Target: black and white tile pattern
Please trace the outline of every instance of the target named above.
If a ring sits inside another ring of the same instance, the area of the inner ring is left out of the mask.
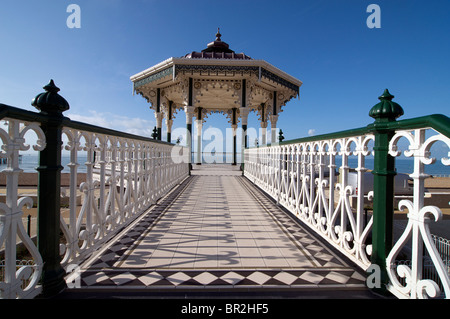
[[[142,289],[151,288],[254,288],[272,288],[276,287],[307,288],[360,288],[364,287],[365,278],[355,270],[347,269],[332,270],[326,269],[290,270],[292,269],[279,270],[159,270],[123,270],[119,269],[98,271],[88,270],[82,274],[82,287],[100,288],[117,287]]]
[[[82,288],[108,289],[113,288],[144,289],[203,288],[331,288],[365,288],[365,277],[293,220],[243,176],[203,175],[190,177],[150,210],[137,222],[96,256],[82,266],[81,281]]]

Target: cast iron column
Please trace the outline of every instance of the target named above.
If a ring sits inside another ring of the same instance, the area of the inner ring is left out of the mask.
[[[192,150],[193,152],[192,145],[192,119],[194,111],[193,100],[193,78],[189,78],[188,97],[188,106],[185,106],[185,109],[187,121],[187,133],[188,137],[187,145],[189,149],[189,176],[192,169],[192,159],[193,155]]]
[[[189,159],[188,157],[189,168],[189,172],[191,172],[192,168],[192,120],[194,112],[194,107],[190,106],[185,106],[186,120],[186,145],[188,149]]]
[[[383,95],[379,97],[381,102],[374,106],[370,111],[369,115],[375,119],[375,122],[368,127],[375,134],[374,155],[374,169],[372,173],[374,176],[373,219],[372,234],[372,264],[376,264],[380,267],[381,283],[381,287],[374,288],[375,291],[385,294],[387,285],[389,281],[386,266],[386,259],[393,245],[393,226],[394,204],[394,178],[396,174],[395,165],[395,158],[389,155],[389,143],[395,132],[390,124],[404,113],[400,105],[392,101],[393,97],[386,88]]]
[[[202,163],[202,129],[203,125],[202,114],[202,108],[198,106],[197,111],[197,118],[196,122],[197,132],[197,142],[196,161],[196,165],[201,165]]]
[[[246,81],[244,78],[242,81],[242,89],[241,104],[240,111],[242,130],[241,152],[241,171],[244,172],[245,154],[245,150],[248,146],[247,139],[247,135],[248,115],[250,110],[246,107],[247,105]]]
[[[44,87],[46,92],[38,95],[32,100],[32,105],[42,112],[40,113],[47,116],[47,121],[40,124],[45,134],[46,138],[46,148],[39,153],[38,180],[38,248],[44,262],[43,271],[41,279],[42,291],[42,297],[50,297],[55,295],[65,289],[66,285],[64,278],[65,272],[60,263],[61,259],[59,252],[60,228],[60,180],[62,167],[61,162],[62,130],[63,112],[69,109],[69,105],[65,99],[58,94],[59,90],[51,79],[49,84]]]
[[[168,115],[166,120],[167,132],[167,142],[170,143],[171,143],[171,131],[173,123],[172,114],[172,109],[173,101],[169,101],[168,104]]]
[[[232,123],[233,141],[233,156],[232,165],[237,165],[237,122],[237,108],[233,108],[232,111]]]
[[[162,139],[162,119],[163,115],[161,112],[161,92],[160,88],[157,88],[157,102],[155,115],[157,124],[157,137],[156,139],[161,141]]]

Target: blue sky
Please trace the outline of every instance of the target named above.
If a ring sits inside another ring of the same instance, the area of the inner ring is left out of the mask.
[[[43,86],[52,78],[70,104],[70,109],[65,115],[71,118],[137,134],[150,135],[155,124],[155,117],[144,98],[132,94],[131,76],[170,57],[180,57],[192,51],[200,51],[215,38],[217,27],[221,30],[223,40],[236,52],[242,52],[256,59],[263,59],[304,82],[298,99],[293,100],[285,106],[277,123],[288,140],[313,134],[323,134],[363,126],[373,122],[367,113],[387,87],[406,112],[402,119],[438,113],[449,116],[450,86],[450,1],[440,0],[417,1],[413,0],[367,1],[360,0],[270,1],[261,0],[195,1],[151,0],[20,0],[2,0],[0,7],[0,102],[29,110],[34,110],[30,103],[33,97],[42,91]],[[66,8],[73,3],[81,7],[81,29],[69,29],[65,23],[69,15]],[[381,7],[381,29],[367,28],[367,6],[373,3]],[[222,115],[213,115],[205,125],[224,129],[228,124]],[[185,113],[179,112],[173,127],[185,127]],[[260,127],[255,115],[250,115],[249,126]]]

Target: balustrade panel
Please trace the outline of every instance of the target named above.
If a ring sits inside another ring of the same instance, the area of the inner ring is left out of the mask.
[[[68,165],[70,169],[70,200],[67,214],[61,214],[61,227],[65,239],[61,246],[61,252],[63,256],[62,264],[66,267],[78,263],[100,248],[102,244],[146,210],[173,187],[188,176],[188,166],[186,161],[181,158],[186,150],[182,147],[132,139],[78,130],[66,126],[63,130],[64,142],[64,151],[69,152],[71,161]],[[83,182],[77,181],[77,177],[85,175]]]
[[[373,180],[367,163],[373,154],[374,135],[366,134],[333,139],[317,140],[255,148],[245,150],[245,176],[322,237],[366,271],[371,265],[370,257],[372,250],[371,241],[373,217],[367,215],[366,207],[373,198]],[[397,130],[389,145],[389,152],[391,156],[397,157],[401,155],[412,158],[413,168],[409,174],[413,189],[408,199],[403,199],[397,196],[399,210],[407,210],[408,216],[407,226],[399,239],[394,245],[386,261],[389,280],[388,290],[400,298],[450,297],[449,271],[438,251],[429,228],[430,223],[442,220],[442,210],[435,206],[424,206],[425,195],[424,180],[430,176],[425,173],[425,168],[436,161],[432,154],[449,154],[450,139],[445,135],[425,127],[420,129]],[[403,258],[402,249],[407,245],[411,245],[411,254],[409,263],[402,262],[396,258]],[[406,140],[407,150],[399,151],[399,145],[401,140]],[[444,156],[441,160],[443,165],[450,166],[450,160]],[[441,146],[432,148],[434,144]],[[427,276],[424,274],[425,264]]]
[[[398,205],[399,210],[407,212],[407,224],[403,233],[392,249],[387,259],[388,274],[390,279],[389,291],[400,298],[423,299],[423,298],[444,297],[450,298],[450,284],[449,269],[444,263],[430,231],[430,224],[441,221],[443,217],[441,209],[433,205],[425,205],[425,180],[431,176],[426,173],[426,167],[435,163],[437,155],[450,154],[450,140],[447,136],[426,128],[410,130],[398,130],[390,142],[389,149],[391,156],[398,157],[403,155],[412,159],[414,164],[410,176],[413,181],[413,194],[412,199],[402,199]],[[409,258],[410,262],[406,264],[399,263],[398,258],[404,258],[402,250],[406,245],[410,245],[411,251]],[[442,157],[441,163],[446,166],[450,165],[449,157]],[[401,150],[401,143],[406,141],[406,149]],[[440,146],[432,149],[434,143]]]
[[[372,221],[364,222],[364,203],[371,196],[364,189],[365,171],[365,158],[372,154],[368,146],[372,144],[374,139],[373,135],[367,135],[336,139],[254,148],[245,150],[248,159],[245,163],[245,170],[244,175],[275,199],[278,203],[287,209],[297,218],[309,226],[335,246],[364,269],[370,265],[369,255],[370,247],[368,240]],[[351,169],[357,183],[349,183],[349,173]],[[354,159],[354,167],[349,166],[349,157]]]
[[[38,123],[31,123],[13,119],[3,118],[5,126],[0,127],[0,138],[2,143],[0,155],[0,159],[6,159],[7,168],[2,171],[6,178],[5,201],[0,204],[0,248],[5,259],[0,262],[2,268],[0,282],[0,299],[33,298],[41,292],[41,288],[38,284],[42,271],[43,261],[36,246],[25,229],[23,222],[24,207],[30,209],[34,203],[32,197],[19,195],[19,178],[23,171],[20,166],[20,157],[24,151],[30,152],[44,150],[46,143],[45,136]],[[17,259],[18,253],[17,249],[19,241],[23,244],[31,259],[24,263]],[[35,135],[26,133],[33,131]],[[28,143],[33,143],[32,149]]]

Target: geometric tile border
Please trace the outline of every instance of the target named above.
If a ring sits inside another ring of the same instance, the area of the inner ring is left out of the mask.
[[[113,287],[142,289],[151,288],[159,289],[178,288],[280,288],[330,288],[334,287],[357,288],[365,288],[365,278],[355,270],[348,269],[344,270],[317,269],[293,270],[196,270],[134,270],[128,271],[118,270],[86,271],[81,274],[81,288],[109,288]]]
[[[307,251],[318,265],[314,267],[297,269],[200,269],[130,269],[113,267],[140,237],[145,229],[149,229],[189,184],[200,176],[191,176],[175,189],[136,223],[133,228],[125,233],[92,262],[81,273],[81,288],[107,289],[112,288],[145,289],[167,289],[180,288],[187,289],[208,288],[212,289],[235,288],[345,288],[366,288],[366,278],[357,270],[350,266],[298,224],[244,177],[236,176],[244,187],[250,188],[253,195],[270,215],[286,230],[286,234],[301,244],[301,248]]]

